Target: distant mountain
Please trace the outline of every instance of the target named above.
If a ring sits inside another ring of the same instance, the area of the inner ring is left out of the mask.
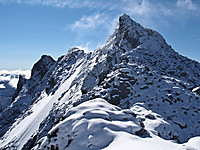
[[[87,53],[77,48],[72,48],[68,50],[67,54],[60,57],[56,61],[50,56],[45,55],[33,66],[30,79],[26,80],[22,77],[19,81],[19,87],[15,93],[13,101],[11,105],[0,114],[0,148],[9,149],[52,149],[88,150],[105,149],[154,149],[179,149],[183,150],[190,149],[200,149],[200,85],[200,63],[182,56],[173,50],[159,33],[153,30],[145,28],[131,19],[128,15],[124,14],[119,17],[119,22],[114,32],[103,47]]]
[[[17,88],[17,87],[19,76],[24,76],[25,78],[29,78],[30,76],[30,71],[22,71],[18,70],[12,71],[3,70],[1,71],[0,72],[0,112],[2,112],[7,106],[11,104],[12,100],[12,98]]]

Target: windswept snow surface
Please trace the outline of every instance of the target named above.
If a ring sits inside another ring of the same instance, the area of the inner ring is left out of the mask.
[[[107,147],[103,149],[106,150],[123,150],[121,149],[128,150],[134,150],[132,149],[141,150],[199,150],[200,147],[197,145],[199,145],[198,143],[192,144],[191,145],[187,143],[183,144],[178,144],[171,141],[165,140],[151,133],[150,134],[151,137],[143,138],[137,136],[122,132],[117,131],[111,131],[115,136],[115,140]],[[200,142],[199,139],[198,142]]]
[[[198,150],[200,150],[200,137],[198,136],[199,137],[194,137],[190,139],[186,144],[185,142],[185,145],[190,146],[197,149]]]
[[[0,89],[4,89],[5,88],[4,84],[0,84]]]
[[[65,90],[69,89],[70,86],[72,82],[80,71],[80,67],[82,66],[79,66],[71,77],[68,78],[59,88],[54,95],[49,94],[51,95],[48,96],[44,91],[41,95],[39,99],[42,99],[33,104],[33,105],[30,112],[32,112],[30,115],[26,116],[23,120],[18,123],[15,123],[7,133],[1,138],[0,143],[0,149],[6,146],[7,145],[11,145],[9,146],[15,149],[21,149],[23,146],[29,139],[39,127],[40,124],[45,117],[46,117],[53,106],[53,105],[58,99]]]
[[[188,149],[195,150],[195,145],[199,139],[191,141],[190,144],[178,144],[173,142],[169,140],[165,140],[159,137],[152,131],[148,130],[140,135],[136,135],[138,130],[139,131],[144,128],[140,124],[140,118],[134,116],[134,112],[130,110],[121,110],[120,108],[108,103],[102,99],[98,98],[83,103],[71,109],[67,113],[68,117],[51,129],[46,137],[43,137],[33,149],[35,150],[55,148],[63,149],[78,150],[78,149],[85,150],[93,149],[94,150],[100,149],[109,150],[123,150],[121,149],[130,150],[136,149],[140,150],[190,150]],[[192,143],[195,143],[193,148]],[[145,110],[144,113],[149,111]]]

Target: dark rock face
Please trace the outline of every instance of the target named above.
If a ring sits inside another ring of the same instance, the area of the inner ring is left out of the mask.
[[[143,137],[147,137],[148,136],[149,138],[149,134],[148,131],[147,131],[143,128],[141,129],[140,130],[135,132],[136,135]]]
[[[5,110],[7,106],[9,106],[12,102],[12,97],[15,92],[16,89],[9,84],[8,81],[1,82],[0,80],[0,84],[2,84],[6,87],[4,88],[0,88],[0,113],[4,110]]]
[[[35,63],[31,71],[31,76],[30,80],[27,81],[28,89],[28,93],[33,96],[36,97],[40,95],[40,93],[38,89],[39,85],[42,84],[41,82],[44,77],[46,74],[55,63],[55,61],[51,56],[43,55],[38,62]],[[53,82],[53,79],[52,80]]]
[[[12,98],[12,101],[14,101],[16,97],[17,97],[19,93],[22,89],[23,85],[25,84],[27,79],[22,75],[19,75],[19,80],[18,81],[17,88]]]
[[[123,45],[122,42],[123,44],[126,40],[129,44],[130,48],[134,49],[135,48],[138,46],[139,46],[140,42],[139,44],[139,36],[140,36],[138,32],[137,31],[133,33],[129,32],[129,30],[127,30],[127,25],[126,21],[131,19],[129,18],[131,17],[127,16],[123,15],[125,16],[120,16],[119,19],[119,33],[118,31],[119,35],[117,36],[119,36],[121,40],[118,44],[117,42],[117,46],[118,46],[125,51],[127,50],[123,49]],[[131,22],[129,23],[131,23],[130,26],[134,26],[137,25],[135,24],[140,25],[133,21]]]
[[[34,65],[31,71],[31,77],[32,79],[36,78],[37,80],[41,80],[44,76],[46,73],[51,67],[55,62],[55,61],[51,56],[43,55],[40,60],[36,63]]]

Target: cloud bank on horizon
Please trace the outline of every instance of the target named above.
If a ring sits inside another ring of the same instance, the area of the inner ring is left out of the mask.
[[[98,46],[100,46],[104,44],[107,38],[113,31],[116,25],[119,15],[123,13],[127,13],[129,15],[144,26],[155,29],[164,33],[166,37],[167,37],[173,34],[168,32],[169,29],[176,24],[174,30],[179,27],[183,30],[187,30],[192,25],[187,23],[191,21],[191,18],[197,22],[192,23],[197,26],[199,24],[200,10],[200,2],[196,0],[178,0],[170,1],[148,0],[122,0],[116,1],[108,0],[110,1],[102,0],[104,1],[90,0],[0,0],[0,7],[6,7],[12,4],[15,4],[21,6],[31,6],[36,9],[38,8],[43,9],[43,7],[50,7],[56,11],[66,9],[70,9],[71,21],[66,23],[64,27],[60,28],[64,34],[68,33],[71,39],[73,39],[78,46],[84,48],[89,51],[94,49]],[[61,44],[65,45],[62,49],[67,49],[73,45],[66,44],[67,40]],[[179,46],[181,43],[179,40],[175,46],[175,50],[176,48],[184,48],[184,46]],[[199,61],[200,61],[196,54],[192,54],[189,58],[194,58]],[[198,42],[199,37],[196,35],[191,40]],[[181,52],[187,55],[186,49]],[[190,49],[200,46],[196,44]],[[170,38],[172,42],[172,46],[174,46],[173,39]],[[48,47],[38,47],[44,49],[48,49]],[[186,39],[182,39],[182,43],[183,44]],[[56,56],[58,56],[62,53],[57,53]],[[72,34],[76,35],[73,37],[70,35]],[[75,13],[77,17],[73,17]],[[200,31],[195,31],[199,33]],[[1,52],[1,46],[0,49]]]

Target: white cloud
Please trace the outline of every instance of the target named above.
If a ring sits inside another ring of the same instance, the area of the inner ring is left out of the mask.
[[[197,16],[197,18],[200,14],[199,6],[198,3],[195,3],[191,0],[162,1],[156,0],[122,0],[122,4],[121,11],[125,12],[138,22],[139,22],[143,25],[149,27],[158,28],[158,24],[160,26],[161,24],[167,26],[171,23],[168,22],[169,20],[170,19],[177,22],[183,23],[187,21],[191,16]]]
[[[130,14],[132,18],[139,22],[145,26],[150,26],[155,28],[157,26],[158,22],[164,24],[168,25],[167,21],[163,18],[165,17],[169,17],[173,16],[173,9],[166,4],[148,0],[123,0],[124,4],[124,7],[122,7],[122,11],[128,13],[126,14]]]
[[[0,3],[6,4],[13,3],[24,4],[22,3],[29,5],[43,5],[47,6],[60,7],[62,8],[67,6],[73,8],[81,8],[86,7],[90,9],[94,9],[96,8],[100,10],[104,9],[105,8],[111,7],[113,3],[100,1],[92,0],[0,0]]]
[[[74,46],[82,50],[85,50],[83,51],[87,53],[88,52],[94,51],[92,50],[99,48],[103,46],[104,43],[105,45],[105,42],[101,43],[97,42],[98,43],[91,42],[93,41],[90,41],[86,42],[86,44],[81,44],[83,45]]]
[[[144,0],[140,3],[135,1],[134,0],[131,4],[129,1],[129,5],[127,9],[128,11],[134,14],[143,15],[147,15],[153,11],[155,11],[151,8],[153,7],[151,5],[148,1]]]
[[[76,39],[77,43],[80,43],[80,45],[75,47],[82,49],[84,49],[87,53],[87,51],[91,51],[99,47],[100,47],[106,42],[108,34],[111,34],[111,29],[117,25],[113,25],[113,19],[110,15],[102,13],[97,13],[87,16],[85,15],[80,18],[80,19],[76,21],[72,24],[67,26],[64,31],[69,30],[70,30],[76,33]],[[101,30],[103,35],[104,33],[105,39],[101,39],[97,37],[100,33],[101,35]],[[88,39],[88,41],[86,44],[82,44],[86,39]],[[97,30],[100,31],[100,32],[97,32]],[[112,32],[114,31],[113,29]],[[89,36],[89,40],[88,38]],[[83,39],[84,37],[84,41]]]
[[[93,29],[98,26],[104,24],[106,19],[103,15],[99,14],[95,14],[95,15],[88,16],[84,16],[79,20],[75,22],[75,23],[71,25],[72,30],[82,30]]]
[[[74,46],[80,49],[85,51],[86,53],[89,52],[89,42],[88,42],[84,45]]]
[[[184,9],[191,10],[196,10],[197,8],[197,6],[191,1],[193,0],[178,0],[177,2],[177,6]]]
[[[122,9],[124,11],[126,11],[132,14],[144,16],[152,16],[159,15],[158,11],[159,12],[161,12],[167,14],[169,13],[169,10],[162,6],[161,4],[157,3],[147,0],[123,0],[124,4],[124,8],[123,6]]]
[[[70,5],[71,1],[72,0],[23,0],[23,4],[24,3],[28,5],[43,5],[47,6],[60,7],[64,7],[68,5]]]
[[[0,3],[6,4],[11,3],[19,3],[19,4],[23,2],[20,0],[0,0]]]

